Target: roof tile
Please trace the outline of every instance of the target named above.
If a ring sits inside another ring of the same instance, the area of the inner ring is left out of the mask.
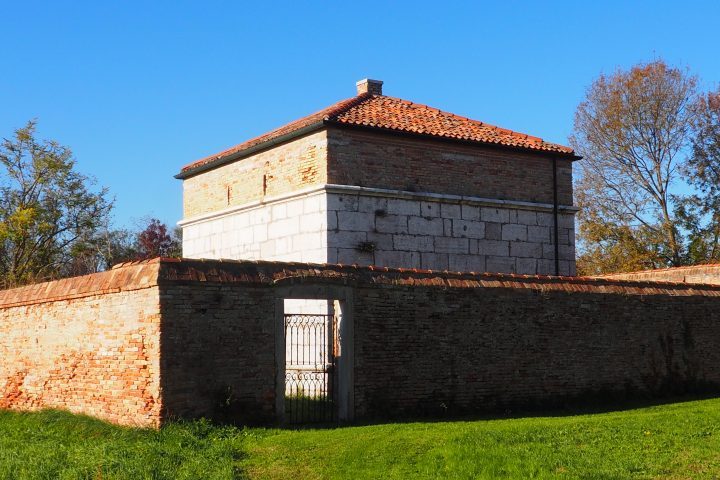
[[[546,152],[574,155],[574,151],[569,147],[547,142],[538,137],[520,133],[450,113],[428,106],[393,97],[381,95],[363,94],[336,103],[326,108],[267,133],[210,156],[184,166],[181,172],[183,174],[248,149],[279,138],[283,136],[317,124],[357,126],[392,131],[418,134],[434,137],[460,140]]]

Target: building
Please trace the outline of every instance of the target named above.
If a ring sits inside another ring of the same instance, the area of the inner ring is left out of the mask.
[[[357,83],[357,95],[266,134],[185,166],[176,177],[184,182],[183,254],[186,258],[229,259],[252,259],[369,265],[437,270],[575,275],[572,163],[579,158],[570,148],[383,94],[381,81],[365,79]]]

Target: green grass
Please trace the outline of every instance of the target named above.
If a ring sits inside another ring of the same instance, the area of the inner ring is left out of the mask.
[[[298,478],[309,479],[336,478],[361,479],[450,478],[589,478],[605,479],[638,478],[707,479],[720,478],[720,398],[600,414],[553,417],[535,417],[495,420],[408,423],[362,426],[325,430],[242,429],[215,426],[203,421],[173,424],[159,431],[115,427],[96,420],[60,412],[18,413],[0,412],[0,479],[163,479]]]

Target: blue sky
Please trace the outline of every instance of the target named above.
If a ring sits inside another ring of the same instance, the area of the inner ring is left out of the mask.
[[[181,183],[172,176],[184,165],[355,94],[355,81],[367,77],[384,80],[385,93],[565,144],[572,129],[574,111],[589,84],[600,74],[658,57],[700,76],[705,88],[716,88],[720,79],[717,24],[720,14],[720,2],[609,1],[605,2],[291,2],[62,2],[0,1],[0,137],[7,137],[31,118],[39,121],[39,134],[73,148],[81,172],[94,176],[115,195],[115,226],[129,226],[150,215],[172,224],[181,218]]]

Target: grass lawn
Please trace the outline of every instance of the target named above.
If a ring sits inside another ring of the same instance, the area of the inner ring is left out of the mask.
[[[392,479],[419,478],[668,478],[720,478],[720,398],[600,414],[570,416],[443,422],[424,422],[363,426],[325,430],[241,429],[215,426],[203,421],[173,424],[159,431],[115,427],[93,419],[52,411],[27,414],[0,411],[0,479],[157,479],[304,478]]]

